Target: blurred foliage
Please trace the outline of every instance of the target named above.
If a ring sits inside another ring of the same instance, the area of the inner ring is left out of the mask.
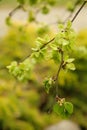
[[[56,72],[57,65],[51,61],[49,61],[37,64],[31,78],[28,82],[29,83],[21,83],[8,74],[7,70],[3,69],[3,65],[4,66],[8,65],[11,61],[15,60],[19,61],[26,56],[31,52],[30,48],[35,46],[35,40],[37,36],[45,36],[45,33],[42,34],[42,31],[38,33],[38,29],[35,24],[31,24],[26,26],[17,23],[10,27],[10,29],[6,36],[0,39],[0,68],[2,68],[0,71],[0,129],[3,130],[35,130],[40,130],[52,123],[57,122],[61,118],[52,114],[48,115],[47,112],[54,100],[50,94],[49,98],[48,96],[44,91],[43,87],[42,86],[43,79],[46,75],[50,75]],[[67,97],[67,101],[69,98],[74,105],[74,112],[71,118],[73,120],[80,124],[82,126],[86,128],[87,128],[87,122],[86,124],[87,116],[87,91],[86,93],[87,87],[87,30],[82,30],[84,31],[79,32],[77,40],[76,51],[72,51],[72,57],[76,58],[75,64],[77,69],[73,72],[69,71],[67,73],[63,71],[61,71],[59,82],[59,94],[63,97]],[[51,37],[54,35],[50,30],[47,30],[48,35]],[[52,93],[53,95],[53,90]]]
[[[38,35],[38,29],[35,24],[28,25],[26,26],[20,25],[20,27],[18,23],[10,27],[10,29],[7,35],[1,39],[0,40],[0,46],[1,50],[0,61],[1,59],[0,68],[1,68],[0,73],[0,129],[4,130],[4,129],[22,130],[26,130],[24,129],[31,130],[40,130],[44,128],[46,126],[56,121],[57,122],[58,121],[57,117],[52,114],[51,115],[47,115],[47,111],[46,113],[42,113],[40,110],[41,105],[45,102],[44,101],[43,93],[41,94],[42,89],[40,81],[40,71],[38,72],[39,69],[41,69],[41,67],[39,68],[37,64],[37,66],[34,73],[32,74],[32,78],[27,82],[29,83],[22,83],[18,82],[11,76],[9,74],[5,68],[11,61],[15,60],[19,61],[23,58],[24,58],[31,52],[30,48],[35,46],[35,40]],[[50,36],[54,34],[50,32],[49,33]],[[42,35],[42,34],[43,33],[39,34]],[[43,35],[44,37],[44,32]],[[8,83],[9,81],[9,85]],[[52,117],[52,121],[51,119]]]
[[[66,7],[69,11],[73,11],[75,7],[75,5],[77,5],[81,3],[82,2],[84,1],[82,0],[71,0],[73,1],[67,0],[62,0],[64,1],[60,0],[43,0],[45,1],[41,0],[1,0],[0,3],[1,8],[2,7],[6,7],[4,6],[9,7],[16,6],[18,2],[20,4],[25,4],[26,3],[28,5],[32,6],[41,2],[42,3],[43,3],[42,9],[42,13],[43,11],[45,15],[46,14],[49,12],[50,8],[50,7],[55,6],[66,6]],[[40,7],[40,4],[39,5]]]

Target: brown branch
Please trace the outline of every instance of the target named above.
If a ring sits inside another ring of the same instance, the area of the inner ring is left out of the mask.
[[[85,5],[87,2],[87,1],[84,1],[83,3],[74,16],[71,21],[73,23],[76,18]]]
[[[54,41],[55,39],[55,37],[53,38],[49,41],[44,44],[43,45],[40,49],[41,50],[42,49],[50,43]],[[39,51],[38,49],[37,51]]]
[[[63,66],[64,60],[64,55],[63,57],[64,53],[62,49],[63,48],[58,48],[58,50],[61,55],[61,61],[59,66],[58,69],[57,73],[54,79],[56,86],[57,84],[56,89],[56,101],[60,100],[59,96],[58,95],[58,91],[59,79],[59,75],[61,70]],[[79,13],[82,9],[86,3],[87,1],[84,1],[84,2],[74,16],[71,21],[73,24],[73,22],[78,15]]]
[[[64,20],[64,23],[66,23],[66,21],[67,21],[72,17],[74,12],[77,7],[78,3],[79,5],[79,0],[77,0],[74,4],[74,10],[70,12],[69,16]]]
[[[12,17],[15,12],[19,9],[22,8],[22,5],[19,5],[13,9],[9,14],[10,17]]]
[[[37,50],[34,52],[38,52],[47,46],[47,45],[55,40],[55,37],[52,38],[52,39],[45,43]],[[31,54],[30,54],[25,57],[20,61],[19,62],[19,63],[22,62],[28,58],[31,57],[32,53],[31,51]]]
[[[58,50],[61,55],[61,61],[59,66],[58,67],[57,73],[54,79],[56,86],[57,84],[56,89],[56,100],[59,99],[60,99],[58,95],[58,91],[59,79],[59,75],[62,68],[62,66],[64,62],[64,53],[62,49],[60,48],[58,48]]]
[[[63,23],[66,23],[72,16],[74,12],[75,11],[71,12],[67,18],[65,19]]]

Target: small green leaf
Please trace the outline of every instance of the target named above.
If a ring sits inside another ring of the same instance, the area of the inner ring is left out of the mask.
[[[52,53],[52,58],[54,61],[54,62],[58,64],[60,61],[61,57],[59,53],[58,54],[58,50],[53,50]]]
[[[69,43],[69,41],[65,39],[62,39],[61,45],[62,44],[64,46],[68,45]]]
[[[69,20],[67,23],[67,28],[70,29],[72,25],[71,21]]]
[[[64,25],[62,24],[58,24],[58,28],[62,30],[64,29]]]
[[[74,61],[76,59],[72,58],[70,58],[65,61],[69,63],[70,63]]]
[[[73,113],[73,104],[69,102],[65,102],[64,105],[65,108],[68,113],[71,114]]]
[[[72,63],[70,63],[66,65],[66,68],[71,70],[75,70],[75,65]]]
[[[17,66],[17,62],[15,61],[13,61],[8,67],[7,65],[7,69],[13,69]]]
[[[44,83],[44,87],[47,93],[49,93],[50,88],[52,87],[53,82],[52,78],[47,78],[49,79],[45,79],[43,83]]]
[[[64,105],[60,106],[57,102],[53,107],[53,111],[58,115],[62,116],[64,113]]]

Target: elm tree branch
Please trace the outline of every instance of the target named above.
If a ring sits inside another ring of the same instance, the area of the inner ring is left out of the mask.
[[[13,9],[9,14],[10,17],[14,16],[13,15],[17,10],[22,8],[23,10],[23,6],[21,5],[19,5]]]
[[[64,61],[64,53],[62,49],[63,48],[58,48],[58,52],[60,53],[61,57],[61,61],[59,66],[58,67],[57,73],[53,80],[54,80],[56,87],[56,100],[60,99],[59,98],[58,93],[59,79],[59,75],[61,71]]]
[[[76,18],[85,5],[87,2],[87,1],[84,1],[83,3],[74,16],[71,21],[73,23]]]
[[[38,52],[44,48],[49,44],[55,40],[55,37],[52,38],[52,39],[45,43],[37,50],[34,52]],[[30,54],[25,57],[20,61],[19,62],[19,63],[22,62],[28,58],[31,57],[32,53]]]

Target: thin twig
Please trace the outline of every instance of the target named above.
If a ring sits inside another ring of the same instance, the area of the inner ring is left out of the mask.
[[[87,2],[87,1],[84,1],[83,3],[74,16],[71,21],[73,23],[76,18],[80,12]]]
[[[71,12],[67,18],[65,19],[63,23],[66,23],[72,16],[74,12]]]
[[[19,9],[22,8],[22,5],[19,5],[13,9],[9,14],[10,17],[12,17],[15,12]]]
[[[58,48],[58,50],[61,55],[61,61],[59,67],[58,65],[58,70],[56,75],[55,78],[55,84],[57,85],[56,88],[56,98],[58,98],[58,91],[59,79],[59,75],[62,68],[62,66],[64,62],[64,55],[63,57],[64,54],[62,49],[60,48]]]
[[[72,17],[74,12],[76,8],[79,3],[79,0],[77,0],[74,4],[74,10],[70,12],[69,16],[64,20],[64,24],[65,23]]]
[[[53,38],[47,42],[45,43],[37,50],[34,52],[38,52],[44,48],[50,43],[54,41],[55,37]],[[28,55],[22,59],[19,63],[22,62],[28,58],[31,57],[32,53]]]

